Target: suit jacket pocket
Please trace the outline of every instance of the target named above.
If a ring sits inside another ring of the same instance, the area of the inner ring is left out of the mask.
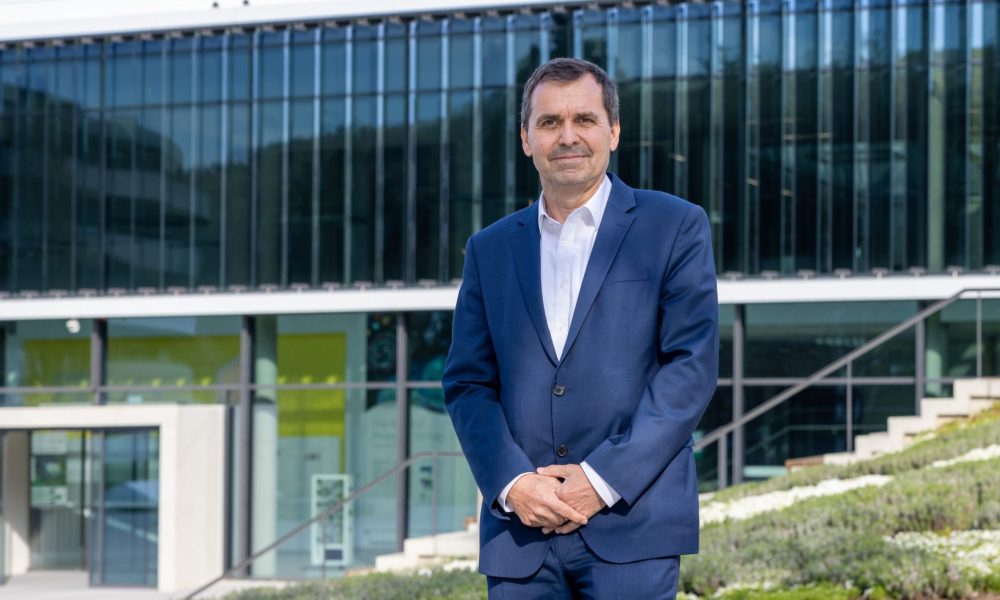
[[[648,280],[648,271],[644,269],[635,269],[624,268],[620,269],[613,269],[608,275],[604,283],[604,287],[616,284],[631,282],[643,282]]]

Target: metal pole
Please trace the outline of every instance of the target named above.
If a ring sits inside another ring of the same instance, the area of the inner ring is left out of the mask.
[[[90,361],[90,371],[91,385],[94,392],[94,403],[99,405],[106,404],[106,393],[101,389],[106,383],[106,361],[107,339],[107,319],[93,319],[92,323],[91,340],[90,348],[91,352]]]
[[[95,502],[97,510],[95,528],[95,538],[94,542],[95,550],[95,561],[90,570],[91,585],[102,585],[104,581],[104,571],[105,564],[104,557],[105,497],[105,466],[104,462],[105,450],[105,430],[94,430],[95,442],[96,495]]]
[[[251,316],[244,316],[241,321],[240,342],[240,362],[239,377],[240,385],[238,395],[236,443],[238,449],[237,512],[235,525],[237,535],[236,546],[233,559],[238,564],[251,554],[252,468],[252,451],[251,442],[253,391],[251,385],[254,380],[254,336],[255,318]],[[245,568],[235,573],[240,577],[249,576],[249,569]]]
[[[915,382],[914,398],[916,415],[920,415],[920,405],[926,389],[926,321],[922,319],[915,324]],[[924,303],[920,302],[917,308],[923,309]]]
[[[853,373],[853,363],[848,363],[847,368],[846,418],[846,444],[847,452],[853,452],[853,385],[852,381]]]
[[[982,301],[981,292],[977,292],[976,305],[976,371],[977,377],[983,377],[983,329],[982,306]]]
[[[398,435],[397,440],[397,464],[405,461],[409,452],[409,404],[406,385],[408,377],[407,363],[408,357],[408,342],[404,313],[396,313],[396,392]],[[402,553],[404,541],[408,531],[408,512],[407,508],[408,488],[408,474],[405,470],[400,472],[397,478],[396,503],[396,533],[397,551]]]
[[[733,400],[732,409],[732,417],[734,421],[743,416],[744,410],[744,381],[745,305],[736,305],[734,314],[733,327],[733,351],[732,396]],[[740,426],[733,430],[732,442],[733,446],[732,475],[732,483],[737,484],[742,483],[745,460],[744,428]]]

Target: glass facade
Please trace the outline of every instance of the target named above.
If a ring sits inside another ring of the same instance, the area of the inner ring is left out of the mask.
[[[963,269],[972,272],[1000,262],[1000,5],[998,1],[752,0],[741,2],[666,4],[279,26],[0,45],[0,297],[321,288],[452,284],[461,273],[467,236],[538,197],[538,176],[516,137],[521,88],[536,65],[555,56],[578,56],[600,63],[618,81],[622,104],[622,138],[610,167],[631,185],[673,192],[702,205],[710,215],[718,272],[748,275]],[[0,323],[1,407],[72,403],[218,403],[228,406],[228,556],[231,565],[417,452],[459,450],[439,385],[451,335],[451,311],[16,321]],[[884,429],[887,416],[912,413],[919,395],[947,396],[955,378],[1000,374],[1000,300],[962,300],[744,427],[724,452],[715,443],[696,455],[704,491],[724,480],[719,458],[727,458],[732,480],[760,478],[782,471],[786,459],[848,449],[851,435]],[[696,438],[732,420],[926,306],[921,300],[878,302],[729,305],[720,307],[720,381]],[[460,529],[478,512],[475,485],[463,458],[427,459],[377,485],[332,521],[302,532],[253,563],[249,575],[270,578],[316,577],[372,563],[375,556],[396,551],[403,538]],[[111,432],[101,439],[109,513],[102,535],[117,548],[95,582],[148,584],[156,579],[155,517],[158,437],[150,432]],[[119,539],[112,523],[127,523],[133,536]]]
[[[888,269],[942,271],[955,265],[972,271],[1000,261],[998,175],[1000,72],[997,1],[887,3],[880,0],[757,0],[508,14],[459,15],[438,19],[292,26],[0,46],[0,290],[23,291],[309,285],[432,281],[446,283],[460,275],[464,242],[471,233],[533,200],[539,191],[535,169],[521,151],[516,128],[520,91],[535,64],[555,56],[579,56],[602,64],[620,84],[623,138],[611,165],[629,184],[670,191],[703,205],[711,217],[718,270],[744,273]]]

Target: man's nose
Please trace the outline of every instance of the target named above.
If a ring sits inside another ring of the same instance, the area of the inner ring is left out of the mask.
[[[562,145],[571,146],[579,141],[579,137],[575,129],[575,125],[572,121],[567,119],[562,125],[560,129],[559,143]]]

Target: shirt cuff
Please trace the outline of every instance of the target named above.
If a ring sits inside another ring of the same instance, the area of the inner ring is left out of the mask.
[[[496,500],[499,506],[504,512],[509,513],[514,512],[512,508],[507,505],[506,500],[510,491],[516,482],[522,477],[530,473],[531,472],[526,472],[520,474],[510,481],[510,483],[501,491]]]
[[[621,499],[621,495],[616,492],[597,472],[584,461],[580,465],[592,486],[608,507],[611,507]]]

